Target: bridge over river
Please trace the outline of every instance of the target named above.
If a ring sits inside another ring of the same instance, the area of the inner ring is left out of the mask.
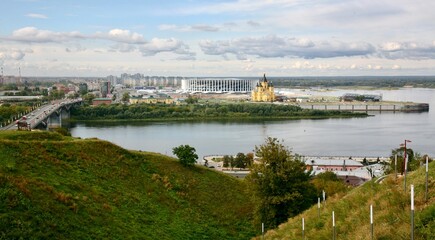
[[[60,127],[62,123],[62,119],[69,118],[70,114],[70,109],[75,105],[80,105],[83,99],[79,98],[77,99],[64,99],[51,102],[49,104],[43,105],[40,108],[36,109],[20,119],[0,128],[0,130],[16,130],[20,128],[33,129],[45,129],[57,127]]]

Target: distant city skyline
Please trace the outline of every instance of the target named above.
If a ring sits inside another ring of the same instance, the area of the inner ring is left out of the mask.
[[[0,63],[5,75],[18,75],[20,67],[22,76],[97,76],[118,75],[122,73],[173,76],[257,77],[265,73],[269,76],[354,76],[435,75],[435,16],[432,12],[435,7],[435,2],[427,0],[321,0],[212,0],[208,1],[190,0],[178,1],[172,0],[160,1],[68,0],[10,0],[2,3],[2,13],[0,17]]]

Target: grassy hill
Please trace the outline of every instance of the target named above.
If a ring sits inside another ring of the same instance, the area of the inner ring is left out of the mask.
[[[110,143],[95,139],[82,140],[47,132],[0,132],[0,239],[197,239],[250,239],[254,234],[251,218],[253,206],[244,190],[245,186],[242,181],[202,167],[186,168],[172,158],[154,153],[128,151]]]
[[[429,164],[429,183],[428,187],[429,191],[427,203],[425,200],[425,169],[423,168],[409,174],[407,178],[407,192],[404,191],[404,185],[402,179],[395,180],[394,176],[390,176],[385,179],[379,184],[373,182],[369,182],[362,186],[354,189],[344,196],[335,196],[327,199],[325,207],[321,207],[321,214],[319,219],[318,214],[317,205],[311,208],[298,216],[291,219],[277,228],[269,231],[265,234],[265,239],[302,239],[302,218],[305,218],[305,235],[306,239],[332,239],[332,211],[335,212],[337,239],[370,239],[370,217],[369,206],[373,204],[374,220],[374,239],[382,240],[401,239],[410,239],[411,224],[410,221],[410,184],[415,185],[415,230],[414,239],[435,239],[435,161]]]

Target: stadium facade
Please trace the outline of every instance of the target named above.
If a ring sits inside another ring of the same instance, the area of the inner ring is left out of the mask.
[[[254,79],[244,79],[224,78],[220,79],[212,78],[205,78],[201,79],[185,79],[181,80],[181,90],[184,92],[191,92],[214,93],[250,93],[254,89],[258,82],[258,80]]]

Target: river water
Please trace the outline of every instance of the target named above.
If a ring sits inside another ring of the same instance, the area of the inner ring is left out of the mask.
[[[389,156],[392,149],[397,147],[407,139],[412,141],[407,146],[422,154],[435,155],[435,111],[431,111],[423,113],[407,113],[373,112],[374,116],[366,118],[338,119],[310,120],[260,121],[241,121],[237,122],[229,121],[140,123],[119,123],[113,124],[91,123],[78,123],[71,126],[71,132],[74,137],[89,138],[94,137],[112,142],[127,149],[149,151],[172,155],[172,148],[185,143],[195,147],[200,158],[207,155],[220,154],[231,154],[252,152],[255,146],[262,144],[267,137],[274,137],[279,139],[295,153],[311,156],[353,156],[382,157]],[[386,101],[405,101],[429,103],[431,108],[435,107],[435,89],[409,88],[404,88],[397,90],[383,90],[375,91],[353,90],[307,91],[302,92],[309,95],[338,96],[348,93],[381,94]]]

